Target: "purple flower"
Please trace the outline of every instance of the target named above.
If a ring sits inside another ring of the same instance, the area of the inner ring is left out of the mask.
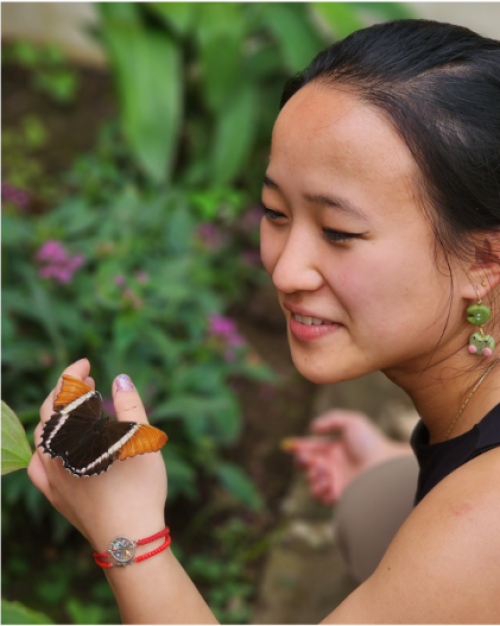
[[[225,243],[225,239],[218,227],[211,223],[203,223],[197,227],[196,232],[196,236],[204,245],[208,250],[214,251],[218,249]]]
[[[242,229],[248,232],[253,231],[259,226],[262,218],[263,213],[263,209],[260,205],[256,205],[249,208],[242,217],[240,223]]]
[[[234,347],[239,347],[245,344],[246,342],[246,338],[236,332],[227,336],[226,339],[228,345]]]
[[[227,350],[224,353],[224,359],[227,361],[234,361],[236,355],[233,349],[244,345],[246,341],[245,337],[238,333],[236,324],[233,319],[215,314],[209,315],[209,334],[213,336],[219,336],[223,338]]]
[[[235,321],[227,317],[222,316],[215,314],[209,315],[209,333],[212,335],[219,335],[226,336],[236,332],[236,325]]]
[[[68,256],[61,242],[56,240],[49,240],[44,243],[39,250],[35,258],[40,262],[44,262],[44,261],[57,263],[66,262],[68,258]]]
[[[149,280],[149,276],[146,272],[141,270],[136,272],[135,275],[136,280],[140,283],[147,283]]]
[[[54,240],[49,240],[42,245],[36,255],[36,260],[41,266],[38,273],[41,278],[53,278],[57,280],[62,284],[66,284],[70,283],[76,270],[84,264],[85,258],[84,254],[69,255],[60,241]]]
[[[29,198],[28,194],[24,191],[16,188],[12,185],[3,181],[1,187],[1,192],[2,200],[13,203],[22,209],[26,209],[29,204]]]
[[[256,266],[261,264],[261,259],[260,252],[256,250],[247,250],[242,253],[243,262],[250,266]]]
[[[115,284],[118,286],[122,286],[125,284],[126,280],[126,278],[122,275],[116,275],[113,279],[114,284]]]

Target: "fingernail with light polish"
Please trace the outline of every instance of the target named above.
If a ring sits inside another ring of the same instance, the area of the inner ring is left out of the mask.
[[[127,375],[123,374],[123,375],[118,376],[116,380],[116,384],[117,390],[126,391],[134,390],[134,386],[131,380]]]

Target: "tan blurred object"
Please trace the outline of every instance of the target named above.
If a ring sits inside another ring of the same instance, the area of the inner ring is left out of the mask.
[[[106,64],[106,59],[98,43],[86,32],[88,28],[96,25],[98,21],[97,13],[93,3],[81,2],[3,2],[2,7],[2,41],[13,40],[21,38],[30,42],[43,44],[52,43],[58,44],[71,59],[87,65],[102,66]]]
[[[483,36],[489,37],[495,39],[500,39],[500,2],[409,2],[408,4],[414,12],[416,17],[428,19],[443,22],[447,22],[468,28]]]

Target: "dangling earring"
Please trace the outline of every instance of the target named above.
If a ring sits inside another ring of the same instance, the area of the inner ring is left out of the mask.
[[[468,317],[467,318],[468,322],[479,327],[479,332],[475,332],[470,336],[468,349],[469,353],[478,355],[491,356],[495,347],[495,342],[492,336],[485,334],[482,326],[491,318],[491,311],[487,306],[483,304],[480,296],[477,291],[478,303],[470,306],[467,310]],[[481,285],[486,286],[485,280]]]

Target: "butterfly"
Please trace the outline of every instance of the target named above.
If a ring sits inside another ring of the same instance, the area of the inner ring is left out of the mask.
[[[102,399],[100,393],[79,380],[68,375],[63,375],[62,387],[54,402],[54,413],[44,425],[40,447],[53,458],[60,457],[63,461],[63,466],[71,473],[78,477],[96,475],[108,470],[112,463],[117,460],[123,460],[136,455],[160,450],[167,441],[167,435],[153,426],[134,422],[116,421],[102,415]]]

